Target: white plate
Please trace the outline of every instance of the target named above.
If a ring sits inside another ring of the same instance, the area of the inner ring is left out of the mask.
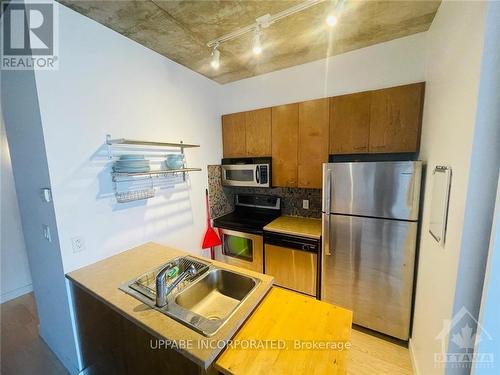
[[[122,155],[121,155],[119,160],[121,161],[144,160],[144,155],[126,154]]]
[[[149,172],[150,170],[150,168],[149,167],[141,168],[118,168],[114,167],[113,169],[115,172],[126,173],[145,172]]]
[[[148,162],[122,162],[118,161],[114,163],[114,165],[122,167],[124,166],[139,167],[149,166],[151,164]]]

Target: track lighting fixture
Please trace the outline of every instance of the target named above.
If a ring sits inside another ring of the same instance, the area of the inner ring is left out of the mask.
[[[207,46],[212,49],[212,56],[211,65],[216,71],[220,65],[220,53],[218,49],[220,44],[240,37],[253,32],[253,41],[252,50],[253,54],[258,55],[262,54],[263,48],[261,42],[262,29],[266,28],[283,19],[292,15],[303,11],[318,4],[324,3],[326,0],[305,0],[305,1],[283,10],[275,14],[266,14],[256,19],[254,23],[228,33],[208,42]],[[331,11],[326,18],[327,25],[331,27],[335,26],[342,11],[343,4],[345,0],[331,0],[332,4],[330,10]]]
[[[220,65],[220,51],[216,48],[218,48],[218,45],[215,45],[212,51],[212,57],[211,64],[212,68],[216,70],[219,69]]]
[[[261,42],[260,38],[261,34],[259,27],[258,26],[255,30],[253,41],[253,46],[252,50],[255,55],[257,55],[261,54],[262,50]]]

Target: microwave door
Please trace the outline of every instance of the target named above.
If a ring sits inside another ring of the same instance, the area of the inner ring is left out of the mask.
[[[235,186],[250,187],[257,186],[257,177],[256,179],[258,165],[250,164],[246,164],[242,165],[222,165],[222,181],[223,185],[228,186]]]

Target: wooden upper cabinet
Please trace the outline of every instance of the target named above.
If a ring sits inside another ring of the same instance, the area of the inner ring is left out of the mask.
[[[245,112],[246,134],[246,155],[250,157],[254,157],[271,156],[271,107],[262,109]]]
[[[230,157],[243,157],[247,156],[246,151],[246,137],[245,133],[246,129],[245,122],[245,111],[240,113],[230,114],[222,116],[223,149],[223,156],[227,158]]]
[[[272,185],[283,187],[297,187],[298,146],[298,122],[299,104],[290,104],[274,107],[272,109]]]
[[[370,153],[411,152],[417,152],[419,148],[420,132],[422,116],[423,98],[425,83],[407,85],[372,91],[371,96],[370,126],[369,149]]]
[[[322,188],[322,164],[328,161],[329,127],[329,99],[323,99],[313,100],[299,103],[299,127],[298,150],[298,187],[305,188]]]
[[[339,96],[330,98],[330,139],[329,146],[330,154],[348,154],[367,153],[369,149],[370,119],[370,114],[371,92],[363,92],[359,93]]]

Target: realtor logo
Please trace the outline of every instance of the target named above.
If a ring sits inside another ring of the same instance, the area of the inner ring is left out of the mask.
[[[1,58],[1,68],[19,70],[31,69],[40,70],[50,70],[57,69],[58,56],[57,33],[57,8],[51,0],[35,0],[23,2],[18,0],[14,1],[9,1],[1,0],[2,19]]]
[[[478,343],[482,340],[487,340],[491,342],[492,338],[489,334],[466,308],[462,307],[459,312],[454,315],[451,320],[444,320],[442,329],[435,339],[441,341],[441,353],[434,353],[435,367],[460,368],[473,368],[471,367],[495,368],[494,353],[475,352],[478,347]],[[451,335],[451,338],[448,349],[446,348],[448,339]]]

